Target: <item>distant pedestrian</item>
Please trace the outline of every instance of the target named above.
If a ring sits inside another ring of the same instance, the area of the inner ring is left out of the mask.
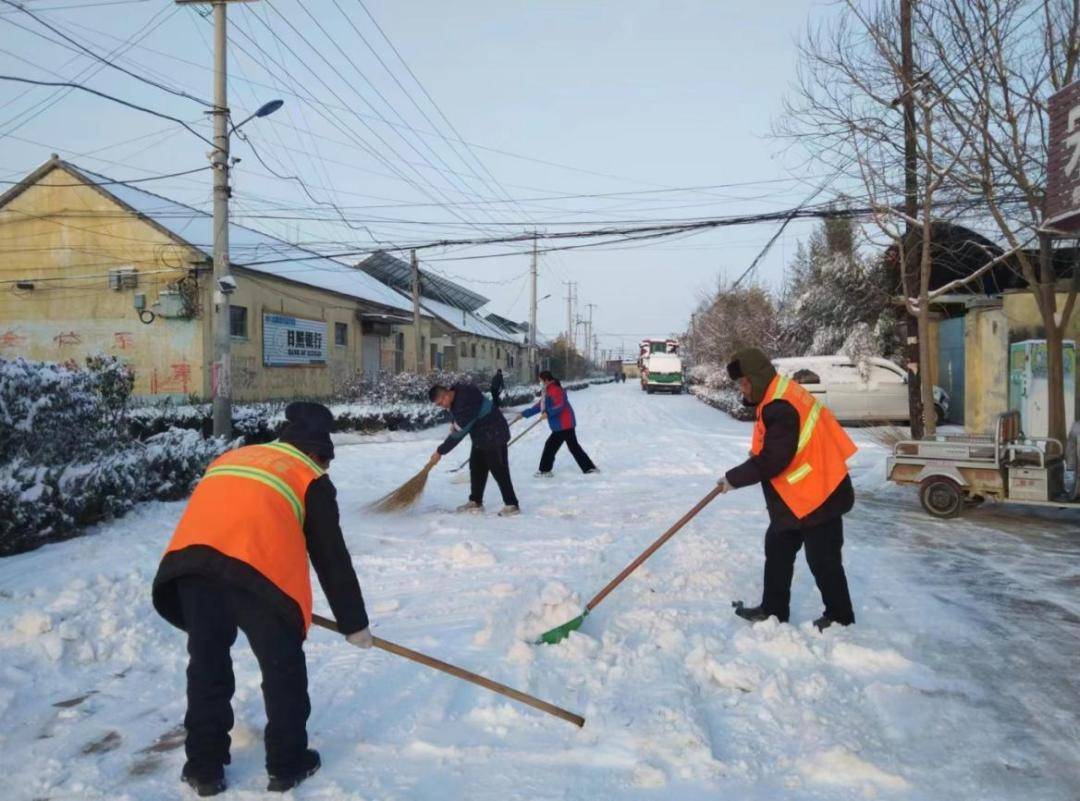
[[[312,618],[312,594],[308,560],[309,556],[340,629],[350,644],[367,649],[373,645],[361,590],[340,529],[336,491],[326,472],[335,452],[329,434],[333,419],[330,410],[319,404],[297,402],[286,407],[287,422],[278,441],[231,450],[212,462],[190,499],[161,563],[153,584],[153,605],[164,618],[188,634],[186,761],[180,777],[203,797],[225,791],[224,765],[229,764],[234,680],[230,650],[242,630],[260,666],[267,721],[264,738],[270,791],[288,791],[320,767],[319,752],[308,748],[306,723],[310,710],[303,643]]]
[[[853,508],[854,492],[845,462],[857,449],[831,412],[794,380],[779,376],[765,354],[753,348],[738,352],[727,366],[729,376],[737,382],[747,405],[756,407],[756,418],[749,460],[731,469],[717,482],[722,491],[761,483],[770,519],[765,538],[764,588],[761,605],[749,608],[735,601],[736,614],[754,623],[775,616],[781,623],[789,620],[790,590],[796,554],[805,543],[806,558],[824,603],[824,614],[813,623],[821,631],[833,624],[851,625],[855,620],[841,554],[843,542],[842,516]]]
[[[496,372],[490,383],[489,389],[493,404],[498,409],[501,405],[500,398],[505,386],[504,376],[500,367]]]
[[[431,457],[435,463],[457,446],[466,435],[470,436],[472,445],[469,461],[471,485],[469,500],[457,508],[458,512],[480,512],[483,508],[483,498],[489,472],[495,480],[503,498],[504,508],[497,514],[504,517],[516,515],[520,512],[519,503],[513,488],[508,461],[509,426],[501,411],[472,384],[461,382],[448,387],[437,385],[430,388],[429,397],[434,404],[450,411],[454,429]]]
[[[543,396],[534,406],[522,412],[521,417],[529,417],[541,414],[547,418],[551,432],[545,444],[537,473],[537,477],[549,477],[553,468],[555,456],[564,442],[583,473],[596,473],[598,469],[578,442],[576,435],[576,417],[565,390],[558,379],[549,371],[542,371],[539,376],[544,386]]]

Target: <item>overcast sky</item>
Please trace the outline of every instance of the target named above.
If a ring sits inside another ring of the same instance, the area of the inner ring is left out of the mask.
[[[799,204],[822,178],[768,134],[795,73],[797,43],[809,20],[829,12],[822,0],[772,2],[597,0],[528,3],[523,0],[364,0],[401,60],[357,0],[261,0],[231,5],[230,103],[237,121],[266,100],[282,97],[285,109],[244,127],[264,159],[279,175],[300,175],[305,184],[272,176],[243,142],[233,140],[237,220],[327,252],[371,248],[374,241],[395,244],[478,237],[533,228],[569,230],[621,221],[720,216],[784,209]],[[685,329],[695,298],[721,275],[738,276],[775,231],[775,225],[755,225],[672,240],[543,254],[540,269],[540,329],[553,336],[566,327],[565,281],[578,281],[582,315],[590,302],[602,347],[634,351],[638,338]],[[8,181],[27,173],[54,152],[121,180],[204,166],[207,145],[175,124],[86,94],[0,82],[0,171]],[[195,9],[157,0],[37,0],[26,5],[54,26],[131,70],[202,99],[211,98],[211,24]],[[6,3],[0,3],[0,72],[43,80],[74,80],[209,129],[200,103],[159,90],[29,33],[57,36]],[[489,309],[516,319],[528,319],[527,255],[467,259],[529,248],[511,245],[423,252],[424,264],[493,299]],[[209,210],[209,172],[142,186]],[[806,225],[792,225],[759,267],[759,280],[776,287]],[[351,223],[342,225],[335,204]]]

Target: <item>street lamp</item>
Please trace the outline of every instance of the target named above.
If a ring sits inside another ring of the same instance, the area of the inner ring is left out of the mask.
[[[214,360],[211,366],[211,382],[213,429],[214,437],[232,437],[231,416],[231,326],[229,297],[236,288],[236,283],[230,273],[229,248],[229,200],[231,193],[229,182],[230,158],[230,135],[253,118],[268,116],[282,107],[283,100],[270,101],[236,125],[228,126],[229,115],[225,79],[225,16],[225,3],[215,5],[216,24],[215,28],[216,42],[214,128],[214,151],[210,154],[213,171],[214,203],[213,208],[213,251],[214,311],[212,318]]]
[[[284,100],[276,99],[266,103],[253,113],[238,123],[232,125],[230,133],[234,133],[249,121],[255,118],[262,118],[270,115],[277,111],[284,105]]]

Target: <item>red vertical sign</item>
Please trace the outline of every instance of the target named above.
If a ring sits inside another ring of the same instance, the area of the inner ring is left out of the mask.
[[[1076,81],[1050,97],[1048,104],[1049,126],[1049,142],[1047,168],[1047,191],[1044,212],[1044,227],[1070,232],[1080,231],[1080,81]]]

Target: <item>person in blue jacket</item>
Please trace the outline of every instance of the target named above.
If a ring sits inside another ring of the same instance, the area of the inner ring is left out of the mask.
[[[521,417],[530,417],[541,414],[547,418],[551,432],[545,444],[537,474],[538,477],[550,477],[557,451],[565,443],[583,473],[596,473],[598,469],[578,442],[576,435],[576,418],[565,391],[560,382],[550,371],[542,371],[539,376],[544,388],[542,399],[532,407],[523,411]]]

